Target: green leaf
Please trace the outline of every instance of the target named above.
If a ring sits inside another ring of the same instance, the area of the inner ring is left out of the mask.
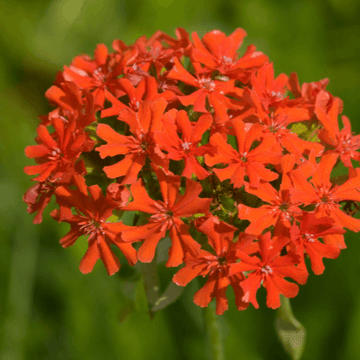
[[[290,300],[282,295],[280,295],[281,302],[281,306],[278,311],[275,325],[278,336],[286,352],[290,355],[293,360],[299,360],[303,353],[305,345],[306,332],[304,327],[294,316],[290,304]]]
[[[136,213],[135,211],[125,211],[122,217],[122,220],[124,224],[129,225],[133,225],[133,223]]]
[[[319,142],[318,138],[317,133],[320,127],[319,123],[315,122],[305,121],[306,122],[301,122],[295,123],[291,125],[291,131],[299,136],[299,138],[312,142]]]
[[[89,135],[91,139],[97,142],[99,141],[99,138],[96,133],[97,127],[97,123],[95,122],[86,127],[86,130]]]
[[[119,221],[119,217],[117,215],[113,214],[107,219],[107,222],[114,223],[118,222]]]
[[[176,285],[173,281],[168,286],[164,293],[159,297],[152,308],[151,307],[151,312],[156,312],[163,309],[178,299],[182,293],[184,289],[184,287]]]
[[[228,142],[235,150],[238,150],[237,146],[237,142],[236,137],[232,135],[229,135],[227,136]]]
[[[299,122],[291,125],[290,128],[292,132],[297,134],[300,138],[305,137],[307,132],[308,132],[308,127],[303,123]]]

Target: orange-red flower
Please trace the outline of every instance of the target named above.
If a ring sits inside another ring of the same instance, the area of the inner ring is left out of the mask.
[[[294,223],[290,231],[292,243],[295,245],[297,256],[298,254],[303,262],[305,252],[310,258],[312,270],[317,276],[324,272],[325,267],[322,260],[324,258],[329,258],[334,259],[338,257],[341,249],[333,244],[325,244],[319,241],[319,238],[329,235],[345,233],[345,230],[335,226],[335,221],[328,217],[317,218],[315,213],[308,213],[304,211],[299,227]]]
[[[244,83],[248,82],[250,75],[264,64],[269,58],[261,52],[256,50],[255,45],[250,45],[243,56],[239,58],[237,50],[242,44],[243,40],[246,35],[246,31],[238,27],[228,38],[222,31],[214,30],[205,34],[201,41],[196,32],[191,33],[194,43],[191,53],[191,60],[205,65],[207,69],[216,70],[223,74],[239,80]]]
[[[72,81],[79,87],[83,89],[93,90],[94,102],[101,108],[103,108],[107,92],[110,92],[118,97],[122,95],[122,91],[119,87],[118,78],[119,75],[123,74],[125,66],[129,63],[133,55],[132,51],[125,52],[124,55],[116,54],[109,54],[107,47],[103,44],[98,44],[95,50],[93,59],[87,55],[82,55],[75,57],[70,66],[71,67],[64,66],[64,77],[66,81]]]
[[[280,307],[280,299],[279,295],[282,294],[286,297],[293,298],[298,294],[299,288],[297,284],[286,281],[283,277],[288,277],[293,279],[300,284],[305,284],[307,280],[307,272],[301,267],[296,266],[299,260],[291,255],[280,256],[281,250],[289,243],[290,239],[286,237],[281,237],[272,241],[270,231],[264,235],[259,236],[259,256],[250,256],[241,250],[238,250],[236,254],[241,261],[231,267],[230,275],[236,274],[243,271],[249,272],[246,279],[239,283],[244,292],[243,301],[251,302],[255,308],[260,308],[256,299],[256,292],[262,284],[267,289],[267,298],[266,305],[274,309]]]
[[[154,140],[154,132],[162,129],[162,124],[161,117],[163,116],[167,103],[163,98],[152,102],[146,101],[142,102],[137,113],[128,108],[123,110],[119,116],[120,120],[126,122],[129,126],[132,136],[127,136],[120,134],[114,130],[108,125],[104,124],[99,124],[97,128],[97,135],[108,143],[95,149],[100,153],[101,158],[118,155],[125,155],[122,160],[112,165],[104,167],[104,171],[109,178],[116,178],[124,175],[123,184],[131,184],[136,182],[138,174],[141,169],[145,164],[146,158],[149,157],[151,161],[160,166],[167,166],[163,160],[164,156],[157,145]]]
[[[169,102],[175,100],[176,98],[175,94],[169,90],[164,91],[160,93],[158,91],[159,87],[157,82],[154,77],[149,76],[142,79],[136,87],[126,78],[119,79],[119,85],[124,92],[124,95],[128,96],[129,100],[127,105],[119,100],[114,96],[109,93],[107,96],[107,100],[111,102],[112,106],[101,111],[101,117],[103,118],[113,116],[118,116],[123,109],[130,107],[133,111],[137,112],[139,109],[141,103],[146,100],[153,101],[162,98]]]
[[[203,74],[197,74],[196,77],[192,75],[183,67],[178,59],[173,58],[174,65],[170,72],[167,75],[168,78],[178,80],[199,89],[188,95],[180,96],[177,97],[184,106],[194,105],[194,111],[205,113],[209,112],[206,108],[206,100],[208,97],[209,101],[213,97],[217,97],[225,101],[229,108],[237,108],[236,102],[225,96],[228,94],[237,94],[237,89],[235,86],[235,80],[224,79],[226,81],[216,80],[212,80],[211,73]],[[237,106],[241,106],[240,102]]]
[[[227,286],[232,285],[235,295],[235,299],[238,310],[243,310],[248,307],[249,302],[243,300],[244,294],[240,282],[246,279],[243,273],[229,274],[230,270],[238,261],[236,254],[238,249],[248,250],[247,248],[255,237],[251,235],[241,234],[236,242],[233,241],[236,228],[214,217],[211,217],[199,227],[200,231],[207,235],[209,244],[216,254],[203,250],[196,256],[188,255],[185,260],[186,266],[181,269],[174,275],[173,280],[178,286],[185,286],[197,276],[208,276],[207,282],[194,296],[194,303],[202,307],[206,307],[215,296],[216,300],[216,314],[221,316],[228,308],[228,301],[226,295]]]
[[[294,188],[291,191],[292,200],[301,202],[305,205],[315,205],[315,212],[318,217],[330,217],[335,220],[336,226],[344,227],[356,232],[360,231],[360,220],[350,216],[341,210],[340,202],[345,200],[360,201],[360,194],[359,190],[360,182],[360,169],[355,169],[354,175],[341,185],[334,185],[330,180],[330,175],[339,156],[335,153],[331,153],[323,156],[318,164],[314,164],[315,170],[309,183],[305,175],[299,170],[295,170],[290,174],[294,184]],[[336,235],[326,235],[324,239],[326,243],[334,243],[344,248],[345,246],[342,235],[334,234]]]
[[[248,175],[250,186],[257,188],[260,184],[260,180],[271,181],[278,178],[278,174],[266,168],[267,164],[279,164],[281,161],[281,150],[277,145],[276,140],[270,136],[265,137],[259,145],[252,150],[253,141],[260,139],[262,132],[262,126],[259,124],[255,124],[248,129],[241,120],[237,119],[232,122],[233,127],[236,135],[238,149],[237,151],[229,144],[228,144],[220,133],[214,134],[210,139],[210,144],[217,150],[205,156],[205,161],[208,166],[213,166],[217,164],[228,164],[227,167],[220,169],[214,168],[213,170],[222,182],[228,178],[235,188],[239,188],[245,184],[244,177]]]
[[[89,139],[86,133],[80,130],[76,130],[76,122],[65,123],[63,119],[55,118],[52,122],[55,132],[50,135],[48,129],[43,125],[39,125],[37,129],[38,139],[39,144],[26,147],[25,151],[25,155],[30,158],[34,158],[38,165],[29,166],[25,166],[24,172],[29,175],[40,174],[32,180],[42,182],[46,180],[51,176],[54,179],[59,178],[65,173],[70,172],[79,156],[84,151],[90,151],[93,147],[95,142]]]
[[[360,161],[360,154],[358,150],[360,149],[360,135],[355,136],[352,134],[350,120],[345,116],[341,116],[344,127],[340,130],[339,128],[338,117],[341,105],[339,98],[336,98],[330,107],[328,112],[321,106],[316,106],[315,111],[316,115],[323,125],[324,128],[320,130],[318,136],[325,144],[330,145],[332,149],[329,151],[336,153],[346,167],[352,167],[351,159],[358,161]]]
[[[140,180],[131,186],[131,192],[134,200],[122,209],[132,211],[141,211],[151,215],[147,224],[129,228],[122,233],[122,238],[126,241],[134,241],[145,240],[138,252],[138,259],[143,262],[151,262],[154,257],[156,248],[159,241],[165,237],[167,229],[172,241],[172,245],[169,251],[169,258],[166,264],[168,267],[180,265],[184,260],[184,256],[188,252],[196,256],[200,251],[200,244],[193,239],[189,232],[189,226],[185,224],[181,218],[190,217],[198,213],[203,214],[208,213],[209,207],[212,199],[203,199],[198,197],[202,190],[202,186],[198,183],[192,180],[187,179],[185,193],[181,197],[179,191],[181,178],[179,176],[167,175],[159,168],[156,172],[163,200],[154,200],[149,197],[144,186]]]
[[[203,168],[199,163],[196,157],[202,156],[209,151],[209,148],[205,146],[198,146],[204,133],[209,129],[212,123],[212,119],[211,115],[207,114],[202,115],[195,123],[190,122],[186,112],[181,109],[176,116],[175,122],[173,122],[171,117],[167,117],[164,122],[164,132],[155,132],[155,139],[160,148],[166,152],[169,159],[176,160],[184,160],[185,165],[181,175],[190,179],[194,173],[198,179],[202,180],[211,174]],[[178,133],[178,131],[181,135],[181,139]]]
[[[54,210],[51,214],[55,220],[67,222],[71,225],[71,230],[60,241],[61,245],[65,248],[73,245],[80,236],[84,235],[88,236],[88,249],[80,263],[80,271],[85,274],[92,271],[98,259],[102,260],[109,275],[112,275],[120,269],[120,262],[110,246],[112,244],[118,247],[126,257],[130,265],[134,265],[137,260],[136,255],[136,251],[131,244],[122,241],[119,234],[125,227],[122,223],[108,223],[107,220],[112,214],[113,209],[118,205],[110,198],[104,196],[99,186],[95,185],[88,187],[86,185],[85,180],[82,176],[76,175],[73,180],[78,188],[74,190],[63,186],[58,187],[55,192],[58,199],[66,203],[64,206],[74,207],[77,211],[76,215],[69,212],[65,218],[61,218],[60,210]]]
[[[219,30],[208,32],[201,38],[194,32],[191,41],[185,29],[177,28],[176,39],[158,30],[149,38],[142,36],[131,45],[115,39],[111,53],[104,44],[97,45],[93,58],[86,55],[76,56],[70,65],[57,73],[56,81],[44,94],[55,109],[40,118],[35,145],[26,147],[25,155],[37,162],[23,170],[38,182],[27,190],[23,198],[29,213],[35,213],[34,223],[41,223],[44,210],[54,194],[58,208],[50,214],[58,221],[70,223],[70,230],[60,241],[63,247],[72,246],[81,235],[87,236],[88,248],[80,264],[82,273],[90,273],[100,258],[110,276],[119,270],[120,262],[111,248],[117,246],[132,265],[138,260],[147,263],[153,261],[158,244],[164,238],[171,241],[166,266],[174,267],[186,262],[173,278],[176,284],[184,286],[197,276],[207,277],[193,301],[203,308],[215,297],[217,315],[228,309],[226,290],[230,284],[234,290],[237,309],[246,309],[251,302],[257,309],[256,293],[262,284],[267,290],[267,305],[272,308],[280,307],[279,294],[292,298],[300,291],[296,283],[286,281],[287,277],[304,284],[308,275],[304,257],[309,257],[314,274],[321,274],[324,270],[323,258],[336,258],[345,246],[344,228],[360,232],[360,220],[352,216],[360,209],[360,169],[353,163],[360,160],[360,135],[352,135],[350,120],[342,115],[343,127],[339,126],[338,117],[343,111],[343,102],[326,90],[328,79],[300,84],[296,74],[274,76],[273,64],[251,44],[242,56],[238,52],[246,33],[242,28],[227,36]],[[341,159],[346,168],[347,174],[334,177]]]

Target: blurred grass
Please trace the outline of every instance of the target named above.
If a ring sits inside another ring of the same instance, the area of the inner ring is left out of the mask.
[[[0,354],[0,360],[81,359],[207,359],[201,309],[191,302],[197,286],[191,283],[180,299],[149,321],[146,314],[139,312],[120,323],[121,310],[131,299],[131,282],[118,276],[108,277],[100,263],[91,274],[84,276],[78,270],[78,264],[86,247],[85,239],[66,251],[57,242],[67,232],[67,225],[59,226],[50,219],[47,210],[43,224],[34,226],[21,197],[32,181],[21,171],[28,162],[22,149],[32,144],[38,122],[37,116],[50,110],[43,93],[51,86],[55,73],[82,51],[92,55],[95,45],[102,42],[111,47],[112,39],[119,38],[130,44],[143,34],[149,36],[158,29],[173,35],[176,27],[182,26],[190,33],[195,30],[201,35],[215,27],[229,34],[237,27],[242,27],[249,33],[244,45],[254,43],[274,61],[276,73],[297,71],[301,82],[316,81],[326,77],[330,79],[329,90],[344,100],[344,112],[352,121],[354,131],[360,133],[358,102],[360,90],[360,25],[358,19],[360,4],[357,0],[269,1],[262,0],[242,1],[211,1],[139,0],[127,1],[105,0],[8,1],[0,0],[0,129],[1,133],[0,150]],[[292,303],[295,315],[306,327],[308,338],[303,358],[307,360],[360,359],[360,294],[358,285],[360,276],[360,243],[357,234],[346,235],[348,247],[336,261],[325,259],[326,271],[322,276],[312,275]],[[230,310],[219,319],[228,358],[253,360],[287,358],[274,333],[275,312],[265,307],[265,291],[261,290],[259,296],[261,308],[237,312],[234,305],[233,294],[229,290]],[[120,274],[130,276],[128,267],[123,266]]]

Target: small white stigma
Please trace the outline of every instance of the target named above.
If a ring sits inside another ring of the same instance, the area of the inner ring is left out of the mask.
[[[50,153],[54,156],[56,156],[60,154],[61,152],[59,148],[56,148]]]
[[[184,142],[186,143],[182,143],[182,146],[183,150],[189,150],[190,149],[190,145],[192,145],[192,143],[191,142],[187,143],[189,142]]]
[[[314,242],[315,240],[313,237],[315,236],[312,234],[305,233],[304,235],[305,239],[306,239],[310,242]]]
[[[234,61],[232,59],[226,56],[223,56],[223,59],[224,63],[229,64],[230,64]]]
[[[58,116],[58,118],[62,120],[66,123],[68,123],[68,119],[66,119],[66,118],[62,116]],[[85,109],[81,110],[84,111],[84,110]]]
[[[201,86],[206,89],[210,91],[214,91],[216,86],[214,82],[209,78],[204,78],[206,79],[201,79],[198,81]]]
[[[271,91],[271,96],[281,98],[283,97],[282,93],[280,92]]]
[[[273,272],[272,268],[268,265],[267,265],[261,269],[261,272],[268,274]]]

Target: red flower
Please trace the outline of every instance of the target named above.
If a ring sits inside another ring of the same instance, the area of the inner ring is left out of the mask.
[[[180,27],[181,28],[176,28],[175,33],[177,37],[177,39],[175,39],[167,34],[162,32],[160,34],[157,39],[160,41],[164,41],[174,50],[181,51],[184,55],[188,56],[188,53],[191,47],[191,43],[189,37],[189,35],[185,29]]]
[[[50,174],[55,179],[60,177],[70,169],[83,151],[90,151],[94,145],[94,141],[89,140],[87,135],[82,131],[75,131],[76,123],[73,121],[66,125],[62,119],[56,118],[52,122],[55,129],[54,133],[50,135],[47,128],[43,125],[39,125],[37,131],[40,144],[26,147],[25,151],[25,155],[30,158],[34,158],[39,165],[25,166],[24,172],[29,175],[41,174],[33,179],[37,181],[42,182],[49,178]]]
[[[161,169],[155,170],[160,186],[163,201],[160,200],[156,201],[150,198],[140,180],[130,187],[134,200],[122,210],[135,211],[141,211],[151,215],[147,224],[130,228],[122,233],[122,238],[126,241],[138,241],[144,239],[144,242],[138,252],[138,259],[143,262],[151,262],[154,256],[157,245],[160,240],[165,237],[166,231],[169,230],[169,234],[172,241],[172,245],[169,251],[169,258],[166,264],[167,267],[178,266],[183,262],[185,254],[189,252],[194,255],[198,254],[200,250],[200,245],[190,236],[187,225],[183,222],[182,217],[189,217],[199,213],[207,214],[212,199],[202,199],[198,197],[202,190],[202,186],[197,182],[187,179],[186,186],[186,191],[184,195],[179,196],[180,181],[180,176],[168,176]]]
[[[231,120],[232,116],[228,114],[228,108],[225,102],[219,98],[213,97],[210,99],[210,104],[214,110],[213,119],[213,123],[210,130],[210,137],[216,133],[220,133],[226,142],[227,140],[227,135],[230,133],[232,125]]]
[[[224,96],[228,94],[236,94],[238,89],[234,87],[235,80],[221,81],[212,79],[210,74],[205,74],[197,75],[197,79],[184,69],[177,57],[173,59],[174,65],[170,72],[166,75],[170,79],[179,80],[187,84],[199,89],[189,95],[181,96],[177,97],[184,106],[194,105],[194,111],[199,112],[206,113],[208,112],[205,106],[207,96],[209,100],[213,97],[221,98],[226,103],[229,108],[236,108],[241,105],[236,102]]]
[[[286,103],[284,99],[287,88],[286,88],[288,81],[288,76],[284,74],[281,74],[274,79],[274,74],[273,63],[269,63],[261,67],[256,74],[254,72],[251,77],[251,89],[246,87],[242,98],[253,106],[256,107],[263,107],[267,111],[271,108],[275,109],[280,106],[284,106]]]
[[[152,101],[162,98],[169,102],[174,101],[176,98],[175,94],[171,91],[168,90],[158,94],[158,84],[155,78],[149,76],[142,79],[136,88],[133,85],[128,79],[124,78],[119,79],[119,83],[121,88],[128,97],[129,98],[129,102],[128,106],[126,105],[111,94],[107,94],[107,100],[111,102],[113,106],[108,108],[101,111],[101,118],[113,116],[118,116],[122,110],[130,107],[134,111],[138,111],[141,103],[145,100]]]
[[[278,178],[277,174],[264,167],[268,164],[279,164],[282,156],[280,149],[275,147],[276,143],[275,139],[270,136],[265,137],[259,146],[250,151],[254,141],[260,138],[262,131],[262,126],[259,124],[255,124],[246,130],[245,124],[240,120],[234,120],[232,124],[236,135],[238,147],[238,152],[229,144],[224,139],[219,133],[213,135],[210,139],[210,144],[217,150],[212,154],[206,155],[205,159],[207,166],[213,166],[217,164],[229,164],[225,169],[212,169],[222,182],[229,178],[234,187],[238,188],[244,185],[245,181],[244,179],[245,175],[249,177],[249,182],[251,187],[259,187],[261,179],[267,181],[272,181]]]
[[[291,197],[288,189],[280,189],[278,192],[273,186],[263,181],[258,188],[252,188],[246,184],[245,188],[247,192],[257,196],[270,205],[263,205],[258,208],[252,208],[242,204],[238,204],[238,215],[240,219],[245,219],[250,221],[250,225],[246,229],[246,233],[253,234],[260,234],[267,228],[272,225],[276,226],[279,222],[283,226],[290,228],[292,220],[302,214],[298,206],[301,202],[294,202]]]
[[[315,107],[320,106],[326,109],[333,103],[334,99],[333,95],[328,91],[326,91],[326,87],[329,83],[329,79],[325,78],[317,82],[305,83],[302,84],[301,89],[300,86],[299,81],[296,73],[294,72],[290,74],[288,87],[295,97],[295,99],[290,101],[292,103],[303,106],[309,109],[311,115],[313,114]],[[342,113],[343,104],[340,99],[339,106],[339,113]]]
[[[207,251],[203,250],[196,256],[187,256],[185,260],[186,266],[181,269],[174,275],[173,280],[178,286],[185,286],[197,276],[208,276],[207,282],[194,296],[194,303],[202,307],[206,307],[215,296],[216,300],[216,314],[221,316],[228,308],[228,301],[226,295],[227,286],[231,285],[234,289],[236,305],[239,311],[247,308],[249,303],[243,300],[244,294],[239,283],[245,279],[243,273],[237,273],[233,275],[229,275],[229,271],[233,265],[237,263],[238,259],[235,252],[239,249],[245,249],[252,241],[256,237],[249,235],[241,234],[238,240],[234,243],[233,241],[236,228],[212,216],[200,226],[199,230],[207,235],[209,244],[215,251],[215,255]]]
[[[301,211],[298,207],[299,204],[293,202],[290,196],[289,191],[293,186],[290,176],[290,173],[295,164],[295,156],[291,154],[285,154],[281,160],[281,169],[278,170],[282,173],[280,188],[278,192],[271,184],[262,181],[260,186],[257,188],[250,187],[249,184],[245,184],[246,191],[260,198],[269,205],[265,204],[257,208],[253,208],[242,204],[238,204],[238,215],[240,219],[245,219],[250,221],[250,225],[246,228],[245,232],[252,234],[260,234],[268,227],[274,225],[275,227],[274,233],[283,231],[291,227],[291,221],[301,215]],[[308,164],[302,164],[301,167],[302,171],[306,171],[305,167],[308,167]]]
[[[105,221],[112,215],[112,211],[117,205],[109,198],[104,196],[99,186],[95,185],[88,187],[86,186],[85,179],[78,175],[73,178],[78,189],[74,190],[62,186],[58,187],[55,192],[58,200],[64,201],[69,206],[74,206],[78,214],[69,214],[65,219],[61,219],[60,210],[54,210],[51,214],[55,220],[64,221],[70,224],[72,230],[60,240],[60,244],[65,248],[73,245],[78,238],[83,235],[88,235],[88,249],[80,263],[80,271],[85,274],[92,271],[98,259],[102,260],[109,275],[112,275],[120,269],[120,263],[110,246],[112,244],[118,247],[123,253],[131,266],[137,262],[136,255],[136,251],[131,244],[123,242],[118,234],[126,227],[121,223],[109,223]]]
[[[131,195],[129,190],[123,185],[116,183],[111,183],[107,188],[107,196],[113,200],[117,205],[117,209],[121,209],[122,207],[126,206],[129,200]]]
[[[167,104],[163,98],[153,102],[145,101],[141,103],[138,114],[129,109],[124,109],[119,116],[119,119],[127,123],[133,136],[127,136],[119,134],[108,125],[104,124],[99,124],[97,128],[97,135],[106,141],[109,144],[100,146],[95,150],[99,151],[101,158],[118,155],[120,154],[125,155],[124,159],[112,165],[104,167],[104,171],[109,178],[116,178],[124,175],[123,184],[131,184],[136,182],[138,173],[145,164],[147,156],[156,164],[162,166],[168,166],[163,160],[164,156],[153,139],[153,135],[156,130],[162,130],[162,124],[161,120]]]
[[[251,302],[255,308],[259,308],[256,298],[256,294],[262,283],[267,291],[267,298],[266,305],[274,309],[280,307],[280,299],[279,295],[282,294],[286,297],[293,298],[298,294],[299,288],[296,284],[286,281],[283,277],[289,277],[301,284],[305,284],[307,280],[307,272],[303,268],[294,266],[299,261],[291,255],[279,256],[282,249],[291,239],[284,237],[279,238],[275,241],[271,240],[271,234],[269,232],[259,238],[260,251],[259,252],[260,258],[256,256],[250,256],[239,249],[236,254],[241,261],[231,267],[230,274],[231,275],[246,271],[251,271],[247,276],[240,284],[245,294],[241,300]]]
[[[161,149],[167,152],[167,158],[178,161],[183,159],[185,163],[185,167],[181,175],[190,179],[194,173],[200,181],[210,175],[199,163],[195,157],[202,156],[209,151],[207,146],[198,146],[205,131],[207,131],[212,123],[212,117],[206,114],[202,115],[197,121],[196,123],[191,123],[185,111],[181,110],[177,113],[176,120],[176,124],[172,122],[170,117],[165,118],[169,121],[164,122],[164,132],[155,132],[155,138],[157,143]],[[181,134],[181,139],[178,134],[178,129]]]
[[[57,187],[63,185],[69,185],[72,183],[73,175],[82,175],[86,174],[85,163],[81,160],[75,163],[74,168],[71,168],[59,178],[53,178],[51,177],[43,182],[39,182],[30,187],[25,193],[23,197],[23,201],[28,205],[27,212],[30,214],[36,213],[33,222],[35,224],[40,224],[42,221],[42,216],[44,210],[50,202],[52,197],[54,194]]]
[[[267,290],[267,305],[272,308],[280,307],[280,294],[290,297],[297,296],[299,286],[284,279],[288,277],[303,285],[309,274],[304,260],[308,255],[315,275],[324,272],[323,258],[337,258],[344,245],[344,228],[360,232],[360,219],[352,216],[360,209],[360,172],[353,160],[360,161],[360,135],[352,135],[350,120],[342,115],[343,126],[337,122],[343,108],[342,101],[326,90],[328,79],[300,85],[296,74],[275,76],[273,64],[251,44],[242,54],[238,53],[247,32],[238,28],[229,36],[218,30],[208,32],[201,38],[194,32],[191,41],[185,29],[177,28],[174,38],[158,30],[149,38],[143,36],[129,46],[120,40],[114,40],[112,53],[104,44],[97,45],[93,57],[85,55],[76,56],[69,66],[58,72],[54,83],[44,94],[54,109],[40,118],[35,145],[26,147],[25,153],[37,165],[25,166],[24,173],[35,176],[36,184],[30,187],[23,196],[28,212],[34,215],[33,223],[40,223],[45,209],[54,194],[58,208],[50,213],[55,220],[68,223],[71,230],[59,241],[64,248],[73,245],[80,236],[86,235],[88,247],[79,267],[83,273],[90,273],[100,258],[110,276],[120,269],[120,261],[112,250],[114,245],[121,250],[132,266],[139,260],[146,263],[153,261],[160,240],[171,241],[166,267],[175,267],[185,263],[172,280],[182,287],[197,276],[207,277],[193,298],[196,304],[204,308],[216,297],[216,314],[223,314],[228,308],[227,289],[230,284],[234,290],[237,309],[242,310],[253,304],[257,309],[256,293],[262,284]],[[341,169],[336,166],[342,160],[349,174],[336,176]]]
[[[94,61],[87,55],[76,56],[69,67],[64,66],[64,77],[66,81],[72,81],[78,86],[83,89],[94,90],[93,93],[95,103],[101,108],[103,107],[107,91],[109,91],[117,97],[122,96],[122,91],[120,90],[117,77],[123,73],[125,67],[128,63],[133,55],[131,51],[127,51],[124,55],[120,56],[119,54],[109,54],[107,47],[103,44],[98,44],[94,53]]]
[[[170,61],[174,56],[182,56],[182,52],[176,52],[174,49],[164,46],[158,38],[161,36],[161,32],[159,30],[151,39],[147,40],[145,36],[140,37],[133,46],[137,52],[137,56],[128,65],[137,64],[143,71],[149,72],[151,66],[154,66],[157,76],[159,76],[162,70]]]
[[[309,255],[313,272],[317,275],[323,274],[325,268],[322,260],[324,257],[334,259],[338,257],[340,253],[340,248],[331,244],[324,244],[319,241],[318,238],[328,235],[335,234],[342,234],[346,231],[335,226],[335,221],[328,217],[317,218],[314,213],[308,213],[304,211],[299,227],[294,223],[291,229],[291,239],[296,247],[296,253],[301,257],[302,261],[304,257],[304,251]]]
[[[325,78],[317,82],[303,83],[301,87],[299,81],[297,74],[295,72],[291,72],[289,79],[289,85],[290,89],[296,98],[303,98],[306,102],[310,102],[315,103],[315,100],[320,91],[324,90],[329,83],[329,79]]]
[[[356,176],[349,178],[346,182],[341,185],[333,185],[330,180],[330,175],[339,155],[332,153],[323,156],[318,164],[314,164],[315,170],[309,183],[301,170],[295,170],[290,174],[294,184],[294,188],[290,191],[293,201],[299,201],[306,205],[315,205],[315,212],[318,217],[330,217],[335,220],[336,225],[347,228],[356,232],[360,231],[360,220],[352,217],[348,215],[340,209],[340,202],[345,200],[360,201],[360,194],[358,190],[360,185],[360,169],[355,169]],[[345,247],[343,240],[343,236],[335,234],[336,235],[328,235],[324,237],[325,242],[338,243],[341,247]]]
[[[42,116],[41,119],[43,120],[42,125],[49,126],[53,118],[63,118],[64,121],[76,121],[76,127],[82,129],[89,125],[93,122],[97,121],[95,114],[96,110],[94,104],[93,95],[87,90],[81,90],[75,83],[66,81],[60,78],[60,84],[52,86],[46,91],[45,95],[51,103],[58,105],[58,108],[52,111],[46,116]]]
[[[338,117],[340,108],[340,99],[336,98],[332,104],[328,112],[321,106],[317,106],[315,110],[316,115],[325,128],[320,130],[318,135],[321,140],[333,148],[332,152],[336,153],[340,158],[346,167],[352,167],[351,159],[358,161],[360,161],[360,153],[356,150],[360,149],[360,135],[353,136],[351,129],[351,125],[349,120],[346,116],[342,116],[342,121],[344,125],[340,132],[338,121]]]
[[[259,107],[257,107],[259,122],[264,125],[263,132],[271,136],[283,147],[290,153],[295,155],[297,160],[303,159],[303,154],[308,154],[313,150],[316,156],[321,156],[323,152],[324,148],[320,143],[307,141],[300,138],[289,129],[287,126],[295,122],[310,120],[308,109],[295,107],[286,107],[284,108],[280,107],[274,112],[269,114],[265,112]]]
[[[267,56],[256,50],[255,45],[250,45],[243,56],[239,58],[237,50],[241,46],[246,33],[243,29],[238,28],[228,37],[222,32],[218,30],[214,30],[205,34],[201,41],[196,32],[191,33],[194,43],[191,53],[191,57],[192,61],[204,64],[208,69],[217,70],[223,74],[228,75],[245,83],[249,81],[249,76],[268,60]]]

